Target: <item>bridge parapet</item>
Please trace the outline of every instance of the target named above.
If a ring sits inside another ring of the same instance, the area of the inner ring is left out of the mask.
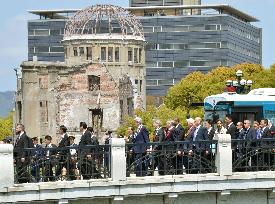
[[[232,172],[232,156],[230,135],[223,135],[218,137],[216,159],[217,173],[193,174],[189,174],[156,176],[134,177],[126,177],[126,165],[125,144],[123,139],[112,139],[111,144],[111,178],[99,179],[82,180],[30,183],[14,184],[14,180],[13,153],[11,145],[0,145],[0,163],[2,172],[0,175],[0,202],[6,203],[25,202],[39,202],[43,201],[49,203],[52,201],[62,203],[72,203],[76,200],[94,199],[96,203],[106,203],[106,200],[112,200],[112,203],[121,203],[125,200],[134,199],[132,202],[137,203],[142,200],[137,199],[136,196],[162,196],[161,200],[166,204],[172,203],[184,194],[192,194],[196,198],[195,192],[205,194],[206,192],[215,195],[215,199],[225,200],[233,193],[241,191],[266,191],[268,194],[269,204],[271,199],[275,198],[274,191],[275,193],[275,171],[245,172]]]

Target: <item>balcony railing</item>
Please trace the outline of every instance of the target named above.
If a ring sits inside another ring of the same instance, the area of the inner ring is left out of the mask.
[[[197,142],[176,142],[158,143],[136,144],[126,144],[127,172],[127,176],[130,176],[134,174],[137,176],[168,175],[177,175],[189,173],[191,174],[198,173],[215,173],[217,170],[215,163],[216,147],[217,141],[201,141]]]
[[[18,150],[18,149],[13,150],[13,155],[0,157],[5,163],[14,160],[14,182],[19,183],[42,182],[65,180],[96,179],[101,178],[110,178],[113,180],[125,180],[129,177],[137,177],[170,175],[201,174],[214,173],[217,175],[232,175],[232,172],[249,171],[275,171],[275,139],[245,140],[230,140],[230,135],[218,135],[218,140],[208,141],[190,141],[137,144],[135,143],[125,143],[124,139],[113,138],[110,145],[85,146],[81,148],[77,146],[61,148],[31,148]],[[12,151],[12,146],[5,146],[0,146],[0,152]]]
[[[18,183],[45,182],[51,181],[66,180],[94,179],[103,178],[110,178],[110,145],[97,145],[95,146],[87,146],[81,147],[77,146],[60,148],[31,148],[16,150],[14,150],[14,168],[15,182]]]
[[[240,172],[255,171],[274,171],[275,169],[275,164],[274,166],[275,158],[275,138],[269,138],[271,139],[263,138],[265,139],[251,140],[232,140],[232,162],[233,172],[237,172],[242,171]]]

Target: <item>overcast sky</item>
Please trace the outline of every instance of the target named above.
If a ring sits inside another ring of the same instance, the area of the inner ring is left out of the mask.
[[[37,17],[28,13],[27,10],[43,9],[68,9],[83,8],[99,3],[103,4],[105,3],[114,4],[114,2],[119,6],[128,6],[128,0],[119,0],[117,1],[105,0],[41,0],[10,0],[3,2],[0,14],[0,37],[1,41],[0,58],[0,91],[15,90],[16,82],[14,68],[19,67],[22,61],[27,60],[27,20],[35,18]],[[275,0],[261,0],[263,1],[255,0],[202,0],[202,4],[214,4],[225,3],[230,5],[259,19],[261,21],[253,24],[259,27],[263,28],[263,63],[265,67],[268,67],[275,62],[275,34],[273,33],[275,25],[275,18],[272,17],[275,6]]]

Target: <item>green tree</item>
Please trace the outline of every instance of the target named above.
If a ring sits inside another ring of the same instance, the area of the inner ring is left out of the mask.
[[[13,118],[13,112],[10,112],[7,117],[3,118],[0,118],[0,140],[3,140],[5,137],[13,135],[12,134]]]
[[[189,110],[192,108],[191,104],[195,102],[203,102],[205,97],[211,95],[221,93],[224,91],[225,85],[226,80],[236,80],[235,74],[237,70],[243,70],[243,78],[247,80],[249,79],[253,81],[253,88],[267,87],[275,87],[275,80],[273,80],[275,76],[275,65],[268,69],[264,69],[262,65],[245,63],[236,65],[230,68],[226,67],[219,67],[205,74],[198,72],[194,72],[190,74],[168,90],[168,93],[164,101],[168,108],[175,109],[180,107],[181,108]]]

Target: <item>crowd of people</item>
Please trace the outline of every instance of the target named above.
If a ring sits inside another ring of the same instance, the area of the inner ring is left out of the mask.
[[[51,135],[45,135],[43,147],[39,142],[38,137],[29,138],[25,132],[25,128],[23,124],[18,124],[16,127],[16,133],[17,137],[14,143],[14,156],[17,178],[19,183],[46,181],[53,181],[63,179],[67,179],[71,180],[84,178],[82,179],[99,178],[102,176],[99,172],[100,164],[104,163],[106,168],[109,168],[109,155],[105,152],[110,152],[108,147],[99,148],[99,142],[91,127],[87,127],[86,122],[80,122],[80,131],[82,135],[78,144],[75,143],[75,136],[68,136],[67,129],[64,125],[61,125],[59,131],[60,139],[57,145],[53,144]],[[108,145],[111,135],[111,130],[105,133],[107,137],[105,141]]]
[[[155,171],[157,168],[159,175],[170,174],[182,174],[184,169],[186,173],[207,172],[212,172],[211,162],[213,164],[215,156],[215,145],[210,141],[217,139],[217,134],[230,134],[232,140],[254,141],[264,138],[274,138],[275,134],[274,127],[267,119],[252,122],[248,120],[234,124],[232,116],[228,114],[223,120],[219,119],[214,123],[209,119],[203,121],[199,116],[194,119],[190,118],[186,120],[187,124],[186,131],[182,126],[178,118],[172,120],[168,120],[164,128],[159,120],[155,120],[153,124],[154,128],[154,136],[153,141],[159,144],[146,145],[149,141],[149,134],[147,129],[142,123],[141,118],[135,118],[137,128],[135,131],[132,126],[128,128],[128,136],[125,138],[128,143],[134,143],[128,146],[129,152],[127,158],[129,168],[134,163],[137,176],[144,176],[150,174],[147,170]],[[233,160],[244,158],[245,155],[249,149],[248,146],[240,142],[233,142],[232,144]],[[256,164],[259,159],[252,156],[252,163]],[[270,164],[270,154],[262,160],[269,160]],[[249,165],[245,163],[241,163],[242,166]],[[149,152],[151,154],[151,158],[147,156]],[[249,143],[250,147],[255,143]]]
[[[135,117],[136,127],[128,127],[127,136],[125,136],[126,145],[127,167],[128,176],[132,168],[137,176],[143,176],[152,175],[152,172],[157,171],[159,175],[188,173],[199,173],[212,172],[211,165],[215,166],[214,162],[215,154],[215,140],[219,134],[230,134],[232,140],[237,139],[248,141],[257,140],[264,138],[273,138],[275,134],[274,128],[267,119],[252,122],[248,120],[241,121],[234,124],[233,119],[231,115],[227,115],[223,120],[219,119],[214,123],[208,119],[204,121],[199,117],[186,119],[187,127],[185,130],[178,118],[166,122],[165,128],[160,120],[156,119],[153,123],[154,129],[153,138],[150,142],[148,129],[143,124],[141,118]],[[16,127],[16,133],[17,137],[14,143],[14,154],[17,177],[19,183],[27,182],[52,181],[60,179],[64,176],[68,179],[72,180],[77,179],[83,179],[98,178],[102,177],[102,171],[110,173],[110,150],[109,143],[112,136],[112,131],[106,131],[105,145],[100,148],[98,139],[93,133],[93,129],[88,127],[85,122],[80,122],[80,127],[81,137],[78,145],[75,142],[75,137],[67,135],[67,128],[63,125],[59,128],[60,139],[57,145],[52,143],[52,137],[49,135],[45,136],[44,145],[40,145],[37,137],[29,138],[26,133],[24,125],[19,123]],[[232,142],[233,161],[243,156],[245,148],[237,143]],[[252,158],[252,163],[257,161]],[[246,162],[241,165],[248,165]]]

